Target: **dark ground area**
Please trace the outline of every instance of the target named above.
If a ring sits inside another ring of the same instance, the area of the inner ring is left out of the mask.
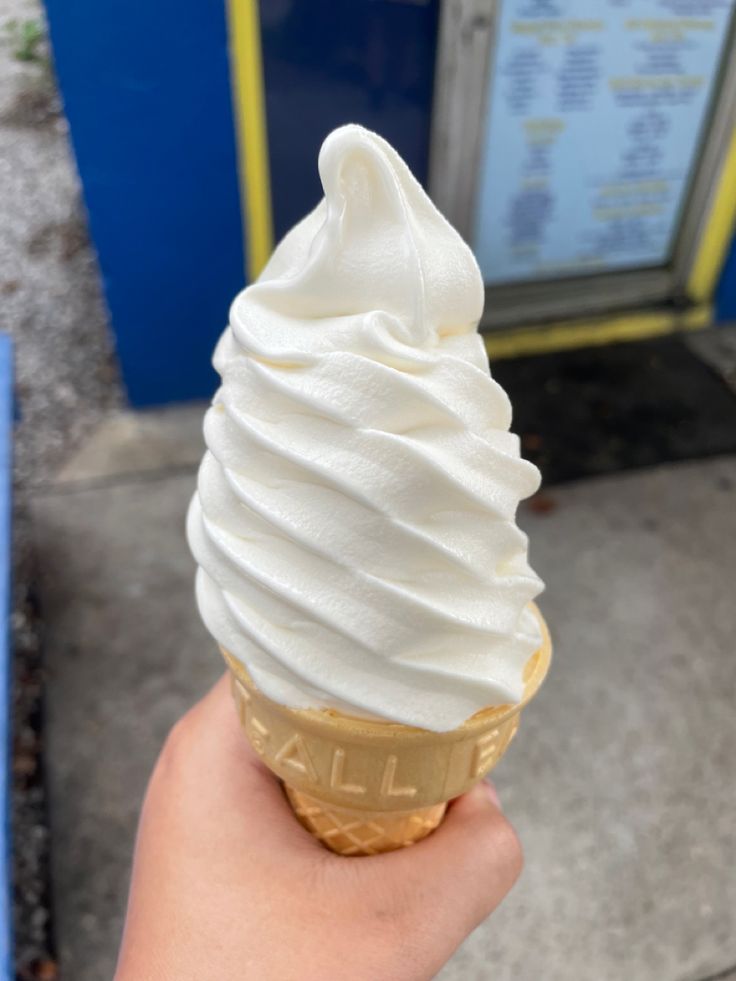
[[[493,367],[494,376],[508,393],[514,408],[513,430],[521,436],[523,454],[541,467],[545,486],[640,467],[722,454],[736,450],[736,392],[728,383],[728,365],[722,372],[702,361],[679,336],[631,343],[575,350],[515,360],[499,361]]]
[[[44,763],[43,673],[41,623],[35,589],[38,578],[34,549],[28,548],[27,515],[16,514],[15,523],[23,529],[17,536],[14,601],[12,623],[14,654],[13,719],[13,832],[16,977],[18,981],[56,981],[58,974],[52,928],[50,880],[50,838]]]

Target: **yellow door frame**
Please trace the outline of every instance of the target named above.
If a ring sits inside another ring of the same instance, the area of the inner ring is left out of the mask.
[[[272,206],[260,21],[258,0],[227,0],[227,17],[232,91],[238,154],[241,209],[243,216],[247,280],[252,282],[256,279],[268,260],[273,249],[273,229]]]

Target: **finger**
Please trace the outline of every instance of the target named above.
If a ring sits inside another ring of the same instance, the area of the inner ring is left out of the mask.
[[[180,740],[187,743],[187,750],[195,752],[200,764],[206,757],[209,767],[225,764],[229,768],[236,768],[241,779],[258,780],[261,775],[271,774],[254,751],[241,725],[232,695],[229,675],[225,673],[202,699],[191,708],[172,730],[169,742]]]
[[[226,673],[213,687],[174,727],[160,757],[148,792],[185,806],[193,831],[199,822],[204,828],[213,812],[218,814],[217,836],[233,841],[239,839],[257,841],[264,836],[283,847],[319,848],[318,844],[297,821],[285,796],[280,783],[253,750],[243,730],[231,695],[229,678]]]
[[[486,790],[495,806],[501,810],[502,808],[499,796],[495,785],[488,776],[483,780]]]
[[[498,797],[493,786],[484,781],[450,805],[446,818],[434,834],[416,847],[422,849],[421,860],[431,865],[437,880],[446,882],[446,895],[455,894],[453,902],[464,930],[472,930],[490,914],[507,894],[519,876],[523,863],[521,846],[515,831],[498,806]]]
[[[522,852],[517,836],[493,799],[495,791],[482,781],[470,792],[451,804],[445,820],[433,834],[415,846],[369,860],[371,874],[379,876],[384,888],[402,896],[404,903],[413,905],[425,921],[428,911],[433,911],[432,917],[447,934],[451,950],[496,908],[519,876],[522,865]]]

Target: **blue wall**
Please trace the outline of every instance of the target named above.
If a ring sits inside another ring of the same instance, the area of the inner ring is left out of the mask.
[[[229,71],[225,1],[162,0],[145,4],[140,0],[46,0],[54,54],[125,382],[132,404],[140,406],[212,395],[217,380],[209,362],[215,341],[226,323],[229,302],[244,283],[243,235]],[[261,0],[260,7],[275,234],[277,239],[315,203],[321,194],[316,166],[318,149],[327,132],[351,120],[375,129],[395,145],[422,182],[426,180],[439,0]],[[719,320],[736,319],[736,249],[727,263],[716,298]]]
[[[141,0],[46,0],[53,50],[123,374],[131,402],[139,406],[211,395],[217,380],[209,364],[213,346],[226,321],[229,303],[244,283],[244,258],[224,0],[201,3],[167,0],[144,4]],[[377,0],[308,0],[267,0],[261,6],[276,238],[318,201],[317,151],[326,133],[344,121],[357,121],[378,130],[400,150],[421,179],[426,177],[438,0],[406,4]]]
[[[224,2],[189,3],[172,0],[46,0],[54,56],[89,215],[92,236],[97,249],[120,362],[131,402],[138,406],[211,395],[217,379],[209,363],[214,342],[226,323],[229,301],[244,283],[244,257],[231,100]]]
[[[215,340],[225,324],[230,300],[243,285],[244,254],[228,58],[224,0],[201,3],[167,0],[144,4],[141,0],[46,0],[53,49],[122,370],[131,402],[139,406],[211,395],[217,381],[209,363]],[[394,143],[422,179],[426,174],[438,0],[407,4],[376,0],[308,0],[269,0],[261,5],[275,225],[277,237],[318,201],[317,151],[323,138],[334,126],[352,119],[376,129]]]

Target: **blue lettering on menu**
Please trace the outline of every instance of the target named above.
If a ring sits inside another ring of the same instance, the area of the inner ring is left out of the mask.
[[[698,149],[736,0],[536,0],[501,0],[493,76],[490,81],[473,244],[487,283],[491,284],[659,264],[667,261]]]

